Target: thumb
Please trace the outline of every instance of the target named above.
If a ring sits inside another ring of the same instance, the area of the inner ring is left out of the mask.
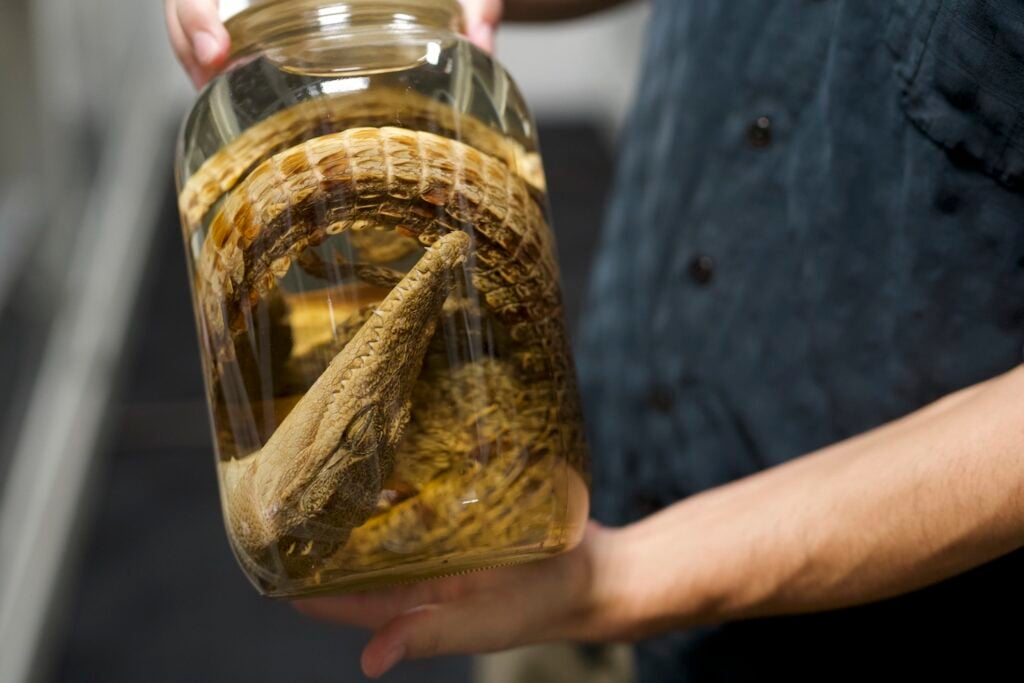
[[[176,7],[177,16],[184,34],[191,45],[193,53],[198,64],[206,69],[218,67],[223,63],[227,56],[230,44],[230,38],[219,18],[217,0],[178,0]]]
[[[502,15],[503,5],[502,0],[460,0],[463,7],[466,35],[472,42],[488,53],[493,52],[496,29]]]
[[[522,615],[489,599],[472,599],[464,601],[421,606],[408,611],[389,622],[378,631],[364,649],[361,662],[364,673],[372,679],[384,674],[402,659],[417,659],[449,654],[460,654],[497,651],[529,642],[521,638]]]

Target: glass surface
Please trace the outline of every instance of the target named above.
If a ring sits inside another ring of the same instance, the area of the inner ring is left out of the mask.
[[[588,512],[587,457],[565,328],[542,170],[532,122],[516,88],[501,67],[450,31],[457,21],[447,0],[417,3],[300,3],[320,19],[279,33],[249,23],[234,66],[204,90],[183,127],[178,156],[179,197],[214,430],[223,507],[231,544],[241,564],[260,591],[273,596],[358,588],[540,558],[573,547],[582,534]],[[381,15],[382,4],[397,14]]]

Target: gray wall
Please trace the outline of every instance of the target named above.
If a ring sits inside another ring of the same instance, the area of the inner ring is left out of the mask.
[[[631,100],[638,71],[645,23],[650,10],[646,2],[635,3],[578,20],[551,24],[508,24],[498,34],[497,55],[520,85],[537,119],[590,119],[606,132],[613,132],[621,123]]]

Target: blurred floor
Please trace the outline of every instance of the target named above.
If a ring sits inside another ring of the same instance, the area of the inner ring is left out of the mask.
[[[66,604],[64,638],[55,642],[51,660],[55,679],[63,681],[300,680],[359,681],[358,656],[367,635],[352,629],[328,626],[299,617],[286,603],[261,599],[245,580],[229,550],[221,520],[195,331],[177,217],[170,186],[141,309],[136,313],[133,352],[127,360],[127,377],[115,410],[109,452],[100,467],[82,563]],[[573,326],[578,321],[591,256],[598,232],[611,173],[611,159],[607,146],[592,127],[570,124],[540,125],[562,267],[567,316]],[[387,680],[424,683],[469,681],[471,667],[465,657],[402,664]]]

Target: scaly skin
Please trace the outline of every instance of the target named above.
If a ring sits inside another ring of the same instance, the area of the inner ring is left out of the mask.
[[[428,133],[395,128],[355,128],[310,139],[265,159],[240,182],[241,167],[252,165],[253,140],[276,138],[247,131],[242,163],[237,148],[211,158],[196,177],[221,178],[218,188],[231,190],[213,216],[196,265],[196,291],[213,386],[231,387],[221,381],[232,369],[236,335],[251,333],[252,309],[275,291],[277,281],[296,263],[312,272],[329,267],[308,260],[309,248],[342,231],[393,230],[431,248],[414,269],[440,263],[433,250],[454,240],[473,241],[465,269],[472,285],[462,306],[495,322],[509,346],[504,356],[451,368],[431,362],[419,373],[438,319],[447,290],[438,278],[428,287],[414,285],[406,275],[385,300],[401,314],[369,317],[259,452],[225,464],[224,501],[236,545],[249,569],[273,583],[323,571],[380,567],[430,549],[482,547],[482,535],[510,544],[534,542],[551,516],[553,458],[562,457],[585,476],[584,451],[550,237],[532,186],[507,164],[468,145]],[[206,216],[218,195],[207,188],[191,188],[191,179],[181,194],[186,227]],[[451,421],[467,413],[440,405],[438,401],[464,407],[481,401],[506,420],[490,424],[483,414],[461,427]],[[416,497],[374,509],[388,477],[414,487]],[[469,484],[483,503],[456,516],[449,508]],[[382,269],[355,264],[341,264],[357,277],[394,278]],[[386,388],[387,413],[364,407]],[[369,348],[374,349],[376,365],[350,370]],[[450,521],[423,532],[422,525],[429,519]],[[361,396],[364,403],[327,400]],[[520,500],[508,500],[509,491],[519,491]]]
[[[393,479],[418,491],[417,496],[401,501],[354,530],[341,562],[349,570],[382,568],[399,558],[404,562],[416,562],[469,550],[485,551],[510,545],[542,542],[557,504],[554,494],[559,438],[555,425],[542,416],[522,414],[524,386],[515,380],[514,374],[504,361],[485,359],[452,370],[439,364],[425,369],[413,392],[413,417],[396,454]],[[467,498],[478,502],[472,505],[462,504]],[[508,514],[512,505],[516,513]]]
[[[179,196],[179,206],[188,239],[199,228],[204,217],[214,203],[237,184],[245,173],[271,153],[292,147],[314,135],[342,131],[358,126],[385,126],[400,123],[409,128],[424,128],[457,137],[513,169],[536,191],[544,192],[546,188],[539,155],[511,142],[504,136],[478,121],[467,116],[456,116],[451,108],[440,102],[406,90],[371,89],[367,91],[308,100],[278,112],[248,129],[199,168],[185,183]]]
[[[394,453],[410,415],[411,394],[456,267],[465,262],[470,238],[456,231],[441,238],[393,290],[287,416],[262,449],[242,459],[223,462],[229,525],[246,562],[266,567],[280,554],[289,572],[331,552],[346,541],[350,530],[362,524],[375,509],[379,493],[393,466]]]
[[[536,353],[521,356],[523,364],[538,363],[537,371],[551,370],[544,363],[565,350],[556,346],[547,354],[539,345],[564,342],[553,250],[541,209],[531,197],[525,183],[500,162],[465,145],[436,135],[393,128],[357,128],[315,138],[275,155],[259,166],[229,195],[212,220],[197,266],[197,292],[211,336],[216,341],[245,327],[245,311],[268,294],[302,251],[341,231],[386,227],[399,230],[428,245],[447,232],[471,225],[475,242],[472,282],[485,298],[484,304],[510,326],[511,334]],[[230,351],[230,345],[221,345],[219,352]]]

